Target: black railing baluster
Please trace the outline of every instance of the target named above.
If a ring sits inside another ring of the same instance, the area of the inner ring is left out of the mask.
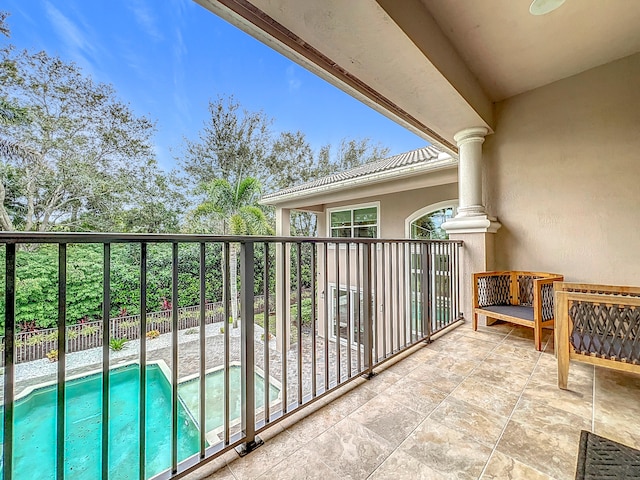
[[[341,290],[340,285],[340,250],[343,244],[337,242],[335,252],[335,274],[336,278],[335,283],[336,301],[334,313],[333,327],[335,330],[336,358],[336,385],[339,385],[341,381],[341,325],[340,302],[340,294]]]
[[[146,359],[147,301],[147,270],[147,243],[142,241],[141,246],[140,279],[140,373],[140,390],[139,407],[140,411],[139,426],[139,434],[140,438],[139,451],[139,474],[140,480],[146,480],[146,392],[147,388],[146,371]]]
[[[263,287],[263,300],[264,350],[264,401],[264,418],[265,424],[270,423],[270,350],[269,346],[270,342],[269,313],[270,308],[269,301],[269,295],[270,265],[269,254],[270,250],[268,242],[264,242],[264,264]]]
[[[281,318],[277,319],[281,324],[281,328],[280,335],[285,337],[281,339],[281,383],[282,413],[288,412],[287,380],[288,368],[288,350],[290,342],[290,309],[289,300],[290,276],[289,269],[290,265],[289,248],[288,242],[282,240],[281,244],[282,260],[281,269],[281,286],[280,290],[282,310],[280,313]]]
[[[7,243],[5,247],[5,323],[4,348],[4,396],[3,401],[4,407],[3,430],[3,460],[2,471],[4,480],[12,480],[13,452],[14,392],[15,370],[14,360],[15,348],[15,315],[16,285],[16,243]]]
[[[297,348],[297,352],[298,394],[297,402],[298,406],[302,404],[303,394],[303,387],[302,383],[303,373],[303,352],[302,321],[302,243],[298,242],[296,245],[296,273],[297,279],[296,283],[297,293],[297,314],[296,319],[298,343]]]
[[[177,473],[178,457],[178,372],[179,365],[178,360],[178,290],[179,246],[178,242],[172,242],[172,306],[171,315],[172,319],[171,332],[171,352],[172,356],[171,383],[172,412],[171,423],[171,473]]]
[[[65,353],[66,349],[66,304],[67,282],[67,244],[62,243],[58,245],[58,342],[57,395],[57,410],[56,414],[57,424],[57,450],[56,461],[57,479],[64,480],[65,458],[65,403],[66,357]]]
[[[262,440],[255,434],[255,363],[254,314],[254,291],[255,287],[254,268],[254,243],[249,240],[241,243],[240,257],[241,309],[241,426],[244,437],[244,442],[236,448],[240,456],[244,456],[262,444]]]
[[[356,245],[355,272],[356,276],[356,315],[354,320],[356,321],[356,339],[357,357],[356,364],[357,372],[361,374],[362,368],[361,353],[362,337],[361,333],[362,323],[361,314],[362,316],[361,306],[362,302],[361,287],[361,278],[360,261],[362,248],[362,244],[358,243]]]
[[[329,357],[329,344],[330,332],[329,327],[329,314],[330,296],[328,278],[328,248],[329,244],[328,242],[323,245],[323,265],[324,311],[323,319],[324,327],[324,336],[323,340],[324,350],[324,388],[325,392],[329,390],[329,372],[330,368]],[[336,249],[338,244],[333,244]]]
[[[108,480],[109,476],[109,401],[110,379],[109,360],[110,330],[110,311],[111,307],[110,286],[110,270],[111,266],[110,259],[111,247],[110,243],[104,243],[103,250],[103,308],[102,315],[103,319],[102,346],[102,431],[101,457],[102,465],[101,471],[103,480]]]
[[[316,264],[317,252],[317,243],[311,243],[311,264],[310,268],[311,282],[311,321],[312,343],[312,376],[311,380],[312,384],[312,397],[317,396],[317,381],[316,377],[317,373],[317,324],[317,311],[316,313],[317,304],[316,300],[317,292]]]
[[[206,337],[206,243],[200,243],[199,260],[199,279],[200,283],[199,288],[200,313],[199,336],[199,403],[200,407],[199,412],[200,436],[200,458],[205,458],[206,438]]]
[[[224,376],[223,425],[224,433],[223,438],[225,447],[230,441],[230,393],[229,364],[230,352],[229,331],[230,305],[231,300],[230,289],[230,249],[233,248],[228,241],[223,241],[224,253],[223,257],[224,265],[223,269],[224,273],[224,318],[223,323],[224,335]]]
[[[346,348],[347,378],[351,378],[352,374],[351,359],[351,294],[350,271],[351,266],[350,259],[351,244],[347,242],[345,252],[345,259],[346,271],[345,273],[346,295]]]

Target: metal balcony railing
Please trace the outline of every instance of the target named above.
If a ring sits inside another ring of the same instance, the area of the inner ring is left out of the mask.
[[[26,468],[46,469],[52,478],[110,478],[116,473],[127,478],[178,478],[234,447],[243,455],[260,444],[258,433],[355,378],[372,374],[375,366],[460,320],[460,242],[401,240],[275,237],[228,237],[198,235],[77,234],[0,233],[0,244],[4,244],[4,362],[2,406],[2,479],[27,478]],[[101,347],[78,352],[68,351],[68,325],[77,319],[67,318],[69,249],[85,244],[99,245],[102,252],[101,274],[102,319],[111,317],[112,250],[126,244],[136,252],[129,267],[136,270],[140,301],[133,335],[124,351],[112,352],[109,347],[114,331],[109,322],[100,322]],[[57,362],[16,362],[16,299],[30,272],[19,269],[20,245],[56,244],[57,248]],[[149,315],[149,285],[150,245],[165,244],[171,249],[171,306],[161,338],[147,338]],[[185,276],[198,276],[199,299],[197,327],[180,323],[179,303]],[[41,428],[36,439],[29,437],[27,421],[34,409],[50,397],[48,429]],[[209,303],[222,302],[225,320],[232,316],[234,300],[239,303],[239,329],[226,322],[212,323]],[[197,255],[198,271],[185,271],[181,261],[186,251]],[[35,445],[52,444],[47,458],[34,457]],[[134,387],[120,388],[120,376],[134,374]],[[222,278],[221,290],[211,287],[211,277]],[[261,296],[260,313],[255,313],[256,296]],[[234,280],[239,292],[236,300],[231,295]],[[129,396],[127,405],[120,395]]]

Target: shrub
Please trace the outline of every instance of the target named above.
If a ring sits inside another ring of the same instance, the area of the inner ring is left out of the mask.
[[[54,362],[58,360],[58,351],[57,349],[53,349],[46,353],[46,357],[48,358],[50,362]]]
[[[185,333],[187,335],[197,334],[200,331],[196,328],[190,328],[186,330]]]
[[[79,334],[85,336],[89,336],[93,335],[98,332],[99,328],[98,326],[94,325],[87,325],[85,326],[84,326],[80,329]]]
[[[133,327],[137,327],[139,325],[139,321],[127,320],[120,322],[119,327],[121,329],[128,329]]]
[[[114,351],[118,351],[122,350],[125,346],[127,339],[125,338],[112,338],[109,343],[110,348]]]
[[[223,326],[221,327],[220,328],[220,333],[223,334],[224,334],[225,330]]]
[[[149,339],[154,339],[159,337],[160,336],[160,332],[157,330],[151,330],[146,333],[146,337]]]

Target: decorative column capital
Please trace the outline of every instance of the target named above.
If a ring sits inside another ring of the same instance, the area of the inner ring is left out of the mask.
[[[458,147],[468,143],[478,143],[482,144],[484,142],[484,138],[488,133],[488,129],[485,127],[470,127],[462,130],[456,133],[453,138],[456,142]]]

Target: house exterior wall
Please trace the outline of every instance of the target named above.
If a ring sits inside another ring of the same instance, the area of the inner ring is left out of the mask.
[[[325,204],[325,209],[340,207],[347,207],[354,204],[362,204],[379,202],[380,206],[379,219],[380,217],[379,232],[379,238],[406,238],[405,229],[405,219],[421,208],[447,200],[457,200],[458,194],[457,183],[451,183],[427,188],[410,190],[387,194],[368,197],[360,197],[354,200]],[[329,236],[326,214],[321,212],[318,216],[318,234],[322,237]]]
[[[406,316],[407,295],[408,285],[403,277],[408,274],[408,269],[403,270],[398,261],[402,262],[403,258],[402,248],[387,246],[383,249],[378,246],[375,264],[372,265],[373,273],[372,288],[376,297],[375,314],[379,320],[376,325],[378,330],[376,350],[380,355],[391,352],[399,334],[404,328],[399,319]],[[423,207],[450,200],[457,201],[457,182],[420,189],[416,189],[368,197],[361,197],[348,201],[341,201],[324,205],[326,211],[318,214],[318,233],[320,237],[330,236],[326,209],[379,202],[379,238],[384,239],[396,239],[407,238],[405,222],[406,218]],[[329,293],[331,284],[335,286],[338,280],[341,286],[346,287],[347,270],[349,270],[350,288],[362,288],[362,262],[356,269],[356,247],[349,248],[349,263],[346,257],[346,247],[338,248],[340,269],[338,279],[336,264],[336,248],[327,249],[327,262],[326,269],[329,288],[325,291],[324,273],[325,269],[324,252],[319,252],[318,261],[318,289],[321,298],[318,308],[319,320],[318,329],[321,336],[326,334],[324,326],[325,303],[331,308]],[[408,247],[404,254],[405,263],[410,253]],[[389,322],[393,322],[393,326],[389,327]],[[389,251],[392,247],[393,253]]]
[[[636,54],[500,102],[496,107],[496,133],[487,137],[483,148],[485,165],[484,184],[487,208],[503,225],[494,238],[496,268],[558,272],[571,281],[640,285],[640,87],[640,54]]]

